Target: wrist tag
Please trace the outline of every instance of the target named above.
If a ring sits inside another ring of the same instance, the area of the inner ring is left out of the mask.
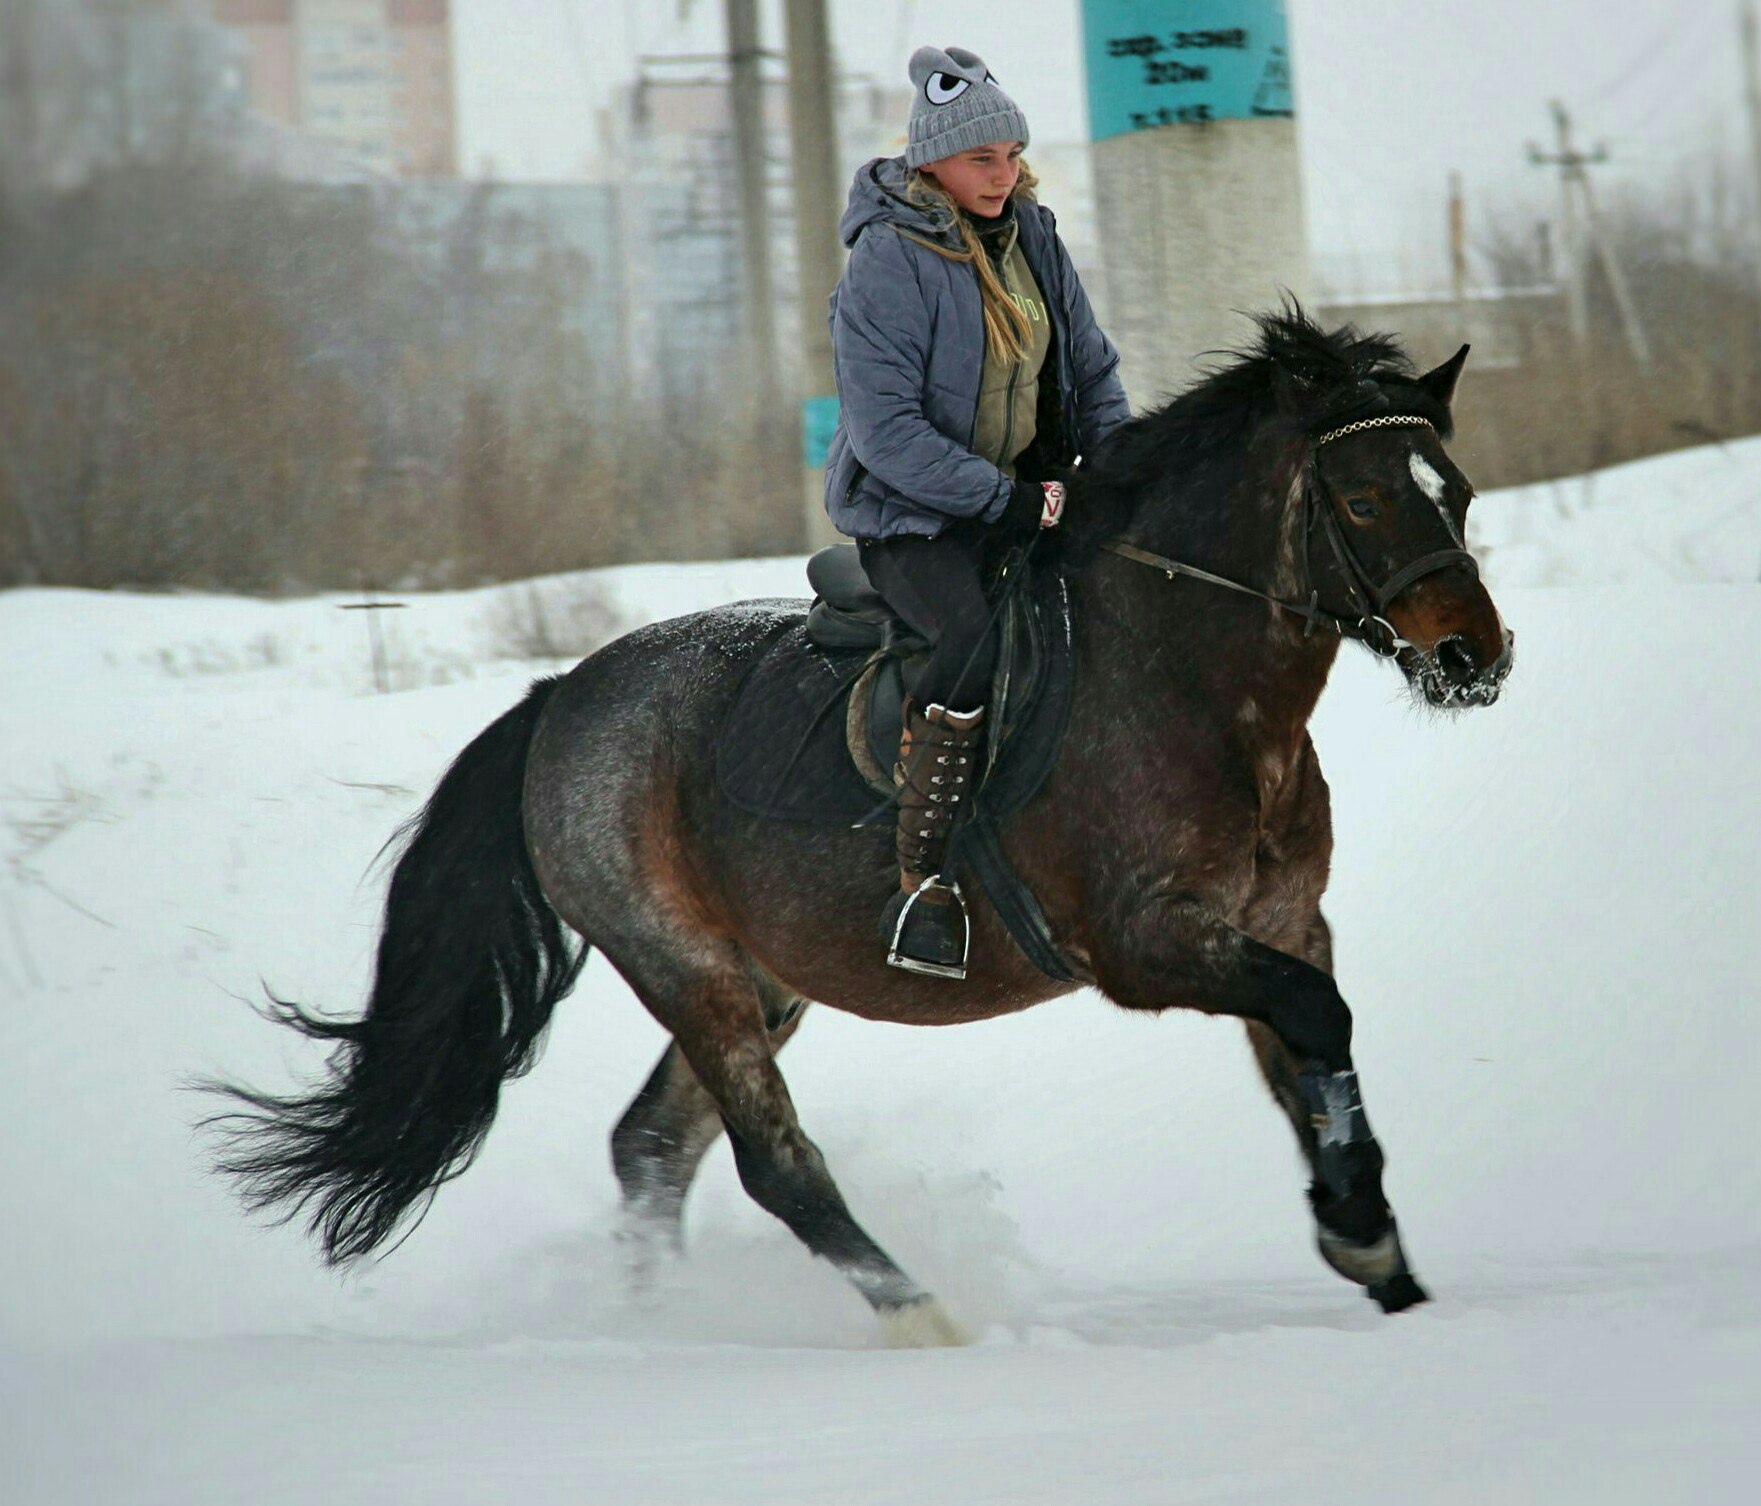
[[[1062,519],[1067,496],[1065,484],[1057,481],[1042,482],[1044,501],[1039,527],[1046,528],[1058,526]]]

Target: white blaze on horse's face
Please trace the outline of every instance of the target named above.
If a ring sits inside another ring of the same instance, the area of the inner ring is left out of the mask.
[[[1449,514],[1443,503],[1446,487],[1445,478],[1415,449],[1409,455],[1409,469],[1416,483],[1432,502],[1441,517],[1450,536],[1457,547],[1465,547],[1465,541],[1453,518]]]

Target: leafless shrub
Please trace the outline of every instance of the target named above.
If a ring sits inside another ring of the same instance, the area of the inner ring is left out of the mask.
[[[621,631],[620,617],[602,590],[588,581],[567,578],[535,580],[508,586],[498,593],[489,621],[490,647],[495,656],[525,660],[573,660],[586,656]]]
[[[0,582],[222,588],[264,592],[469,585],[641,559],[711,557],[795,548],[801,519],[795,433],[779,414],[757,415],[712,371],[694,389],[638,393],[562,315],[585,268],[543,247],[514,270],[493,265],[467,213],[439,270],[416,263],[368,195],[237,179],[209,163],[101,175],[82,192],[6,220],[15,232],[0,249]]]
[[[1627,197],[1602,211],[1605,234],[1627,282],[1650,361],[1639,360],[1604,270],[1592,261],[1586,280],[1587,337],[1581,345],[1572,337],[1563,289],[1553,297],[1508,299],[1499,310],[1512,361],[1495,369],[1474,368],[1463,386],[1459,456],[1481,487],[1516,484],[1587,471],[1660,452],[1761,431],[1761,305],[1751,244],[1717,172],[1699,175],[1683,174],[1665,198]],[[1506,291],[1548,284],[1554,275],[1513,213],[1490,226],[1479,247]]]

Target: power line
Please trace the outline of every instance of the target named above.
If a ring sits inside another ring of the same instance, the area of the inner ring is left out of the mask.
[[[1662,29],[1637,52],[1631,61],[1614,80],[1585,98],[1583,102],[1586,106],[1598,104],[1620,92],[1652,65],[1672,51],[1684,38],[1695,35],[1695,22],[1683,27],[1678,18],[1672,16]],[[1712,12],[1703,10],[1697,17],[1697,24],[1703,27]]]
[[[1642,134],[1650,132],[1662,118],[1680,113],[1685,108],[1706,104],[1705,76],[1707,52],[1701,45],[1713,13],[1701,11],[1694,21],[1677,32],[1674,44],[1661,48],[1650,60],[1655,62],[1670,61],[1670,66],[1662,72],[1649,72],[1642,87],[1631,92],[1637,97],[1627,103],[1647,106],[1634,123],[1623,128],[1623,134]],[[1621,92],[1648,71],[1642,67],[1630,69],[1616,83],[1621,85],[1621,91],[1610,85],[1591,97],[1588,102],[1605,104],[1615,92]],[[1684,52],[1679,45],[1684,42],[1693,44]]]

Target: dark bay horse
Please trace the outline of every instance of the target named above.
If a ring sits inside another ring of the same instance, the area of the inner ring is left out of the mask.
[[[1418,697],[1446,709],[1493,702],[1510,667],[1511,641],[1462,541],[1472,487],[1443,449],[1465,349],[1420,375],[1392,337],[1318,328],[1293,304],[1258,319],[1258,340],[1175,399],[1119,429],[1072,477],[1066,525],[1038,540],[1036,564],[1066,572],[1076,620],[1075,706],[1052,775],[1002,839],[1080,980],[1127,1010],[1187,1009],[1239,1018],[1313,1173],[1309,1196],[1322,1256],[1391,1312],[1422,1300],[1381,1187],[1382,1153],[1367,1123],[1351,1054],[1352,1016],[1332,977],[1330,933],[1321,909],[1332,843],[1327,789],[1306,726],[1346,635],[1397,662]],[[393,874],[370,1000],[362,1017],[341,1022],[277,1001],[281,1020],[335,1046],[324,1081],[286,1099],[239,1089],[222,1160],[252,1206],[305,1215],[334,1263],[378,1248],[473,1158],[494,1116],[501,1083],[531,1067],[553,1009],[575,981],[588,945],[600,947],[673,1040],[611,1137],[630,1228],[657,1242],[677,1241],[683,1203],[700,1158],[725,1129],[745,1189],[854,1283],[898,1342],[954,1342],[956,1327],[854,1220],[793,1106],[776,1060],[810,1000],[878,1020],[941,1026],[1021,1010],[1071,990],[1030,965],[987,903],[974,903],[969,977],[957,983],[887,968],[872,920],[897,878],[890,827],[830,828],[771,821],[735,810],[717,791],[714,740],[749,660],[804,602],[743,602],[634,630],[531,692],[463,751],[415,820]]]

